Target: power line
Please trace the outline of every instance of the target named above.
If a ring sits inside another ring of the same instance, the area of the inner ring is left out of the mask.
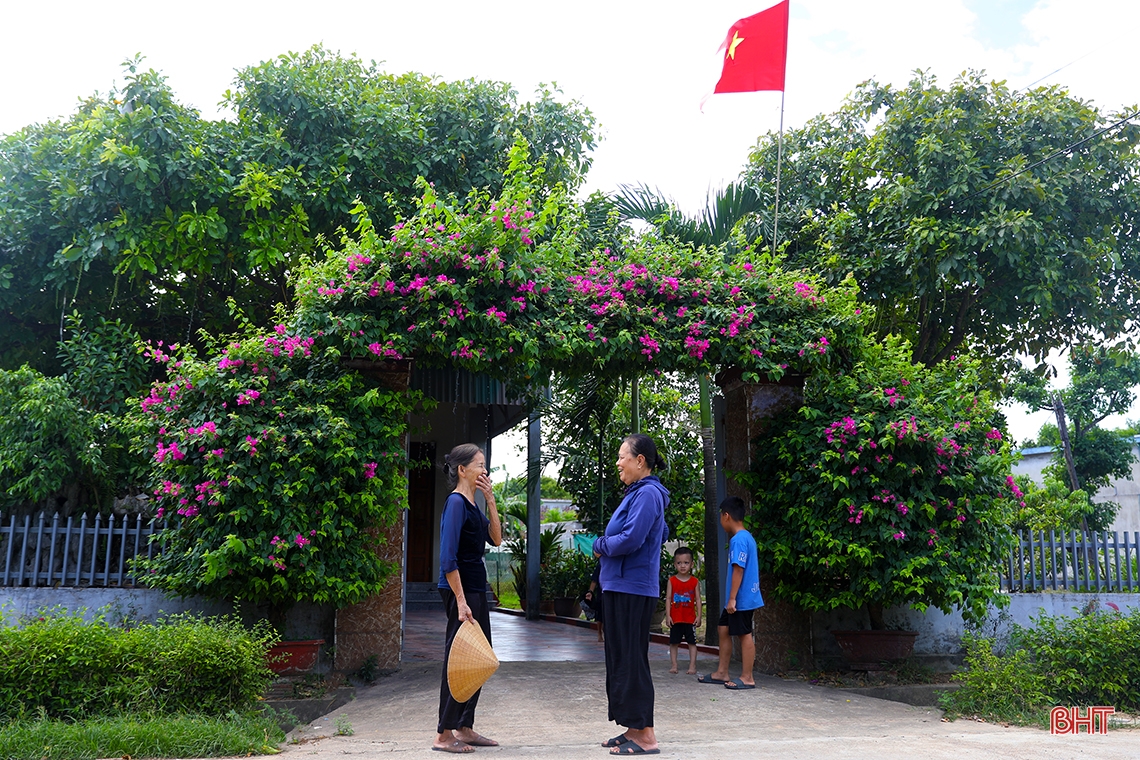
[[[1001,178],[967,196],[961,200],[968,200],[972,198],[1009,181],[1016,177],[1037,167],[1056,157],[1070,152],[1081,145],[1107,132],[1117,128],[1140,115],[1140,110],[1137,110],[1114,123],[1106,126],[1090,135],[1067,146],[1029,165],[1018,171]]]
[[[1061,71],[1091,55],[1094,51],[1089,51],[1089,52],[1075,59],[1029,84],[1022,87],[1020,90],[1028,90],[1028,89]]]

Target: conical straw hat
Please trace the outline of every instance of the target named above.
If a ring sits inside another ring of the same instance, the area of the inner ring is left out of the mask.
[[[460,626],[453,639],[448,660],[448,684],[453,698],[458,702],[466,702],[473,696],[499,667],[499,662],[480,626],[470,619]]]

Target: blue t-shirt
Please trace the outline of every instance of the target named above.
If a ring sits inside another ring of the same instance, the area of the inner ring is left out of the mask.
[[[764,606],[760,590],[757,547],[754,539],[748,530],[740,529],[731,537],[729,544],[729,569],[725,581],[725,606],[730,596],[734,564],[743,568],[743,577],[736,596],[736,610],[752,610]]]

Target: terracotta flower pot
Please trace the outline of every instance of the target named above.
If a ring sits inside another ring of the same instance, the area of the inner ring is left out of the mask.
[[[314,668],[318,660],[319,648],[325,640],[307,640],[305,641],[282,641],[272,647],[268,653],[268,667],[275,673],[282,675],[291,675],[307,673]]]
[[[884,664],[904,660],[910,656],[918,633],[913,631],[877,630],[831,631],[852,670],[885,670]]]

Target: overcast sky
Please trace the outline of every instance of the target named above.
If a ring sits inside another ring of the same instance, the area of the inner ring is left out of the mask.
[[[757,136],[779,127],[780,93],[716,95],[699,111],[700,99],[713,89],[721,64],[717,49],[731,23],[771,5],[771,0],[687,2],[627,0],[513,3],[452,1],[276,2],[34,2],[0,0],[0,134],[71,113],[79,98],[121,82],[121,61],[142,52],[148,65],[165,73],[178,98],[211,118],[236,69],[320,42],[330,49],[380,62],[390,72],[416,71],[449,79],[475,78],[508,81],[527,99],[539,82],[556,82],[569,98],[579,99],[599,117],[602,134],[587,189],[613,190],[619,183],[643,182],[661,189],[690,211],[702,204],[707,191],[737,177]],[[915,69],[930,69],[945,84],[965,69],[980,69],[1018,89],[1043,79],[1111,112],[1140,102],[1140,80],[1135,41],[1140,28],[1140,3],[1135,0],[792,0],[784,123],[793,128],[817,113],[834,110],[854,86],[869,77],[902,86]],[[1045,418],[1010,409],[1010,426],[1017,441],[1033,434]]]

